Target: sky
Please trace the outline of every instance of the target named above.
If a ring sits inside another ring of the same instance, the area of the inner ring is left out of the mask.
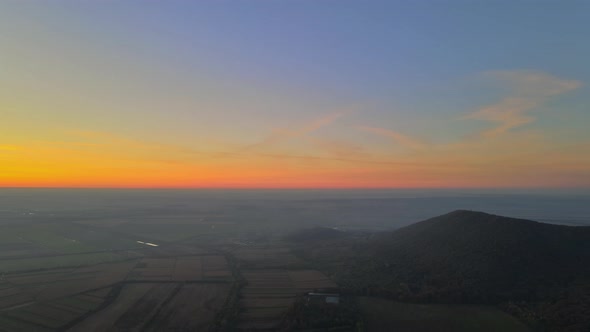
[[[493,1],[233,0],[165,0],[0,0],[0,187],[267,188],[590,188],[590,55],[589,1]]]

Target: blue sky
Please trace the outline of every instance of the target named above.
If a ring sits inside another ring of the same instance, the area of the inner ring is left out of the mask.
[[[374,186],[382,176],[387,186],[452,186],[458,175],[441,174],[436,170],[423,171],[427,182],[401,180],[402,172],[373,169],[363,163],[401,161],[425,166],[443,150],[454,148],[472,137],[473,151],[454,151],[458,158],[442,158],[445,163],[457,163],[457,168],[474,174],[470,180],[456,185],[491,186],[491,179],[507,176],[476,165],[477,146],[498,162],[517,162],[514,156],[549,144],[552,152],[571,148],[567,165],[547,167],[546,173],[522,182],[522,186],[572,185],[579,176],[590,174],[586,145],[590,138],[586,126],[590,121],[588,93],[590,46],[586,41],[590,29],[588,1],[350,1],[346,0],[294,1],[177,1],[116,0],[52,1],[29,0],[0,2],[0,68],[6,117],[11,123],[0,143],[25,149],[37,144],[79,140],[72,132],[94,132],[149,144],[165,144],[214,153],[246,153],[254,146],[262,150],[245,157],[252,168],[271,169],[279,162],[294,172],[285,185],[309,185],[331,170],[340,175],[327,185],[336,186],[361,169],[357,186]],[[288,161],[293,156],[339,159],[349,151],[351,162],[303,167]],[[535,145],[498,153],[509,146],[501,140],[528,140],[535,135]],[[283,183],[277,178],[254,175],[241,183]],[[287,159],[267,164],[257,159],[262,154],[277,154]],[[161,152],[190,170],[196,161]],[[163,158],[152,151],[141,161],[152,162]],[[542,178],[557,173],[564,179],[555,183]],[[235,172],[237,160],[224,162],[229,172]],[[535,166],[546,151],[531,159],[531,166]],[[20,155],[19,162],[33,162]],[[421,178],[419,173],[411,172],[411,178]],[[481,111],[494,104],[492,111]]]

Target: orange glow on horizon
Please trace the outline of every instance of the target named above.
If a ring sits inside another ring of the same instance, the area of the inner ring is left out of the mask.
[[[391,20],[376,6],[364,2],[317,11],[320,2],[262,5],[238,15],[235,6],[215,6],[199,1],[159,1],[151,7],[131,0],[113,10],[110,1],[71,1],[71,5],[57,6],[51,1],[0,1],[0,26],[11,33],[3,33],[0,84],[0,187],[97,188],[566,188],[590,188],[589,76],[586,70],[585,54],[590,50],[579,36],[590,21],[568,14],[574,7],[560,6],[550,13],[567,24],[536,24],[539,29],[522,29],[522,19],[532,18],[528,6],[485,14],[499,15],[503,30],[484,20],[464,20],[462,6],[434,14],[436,22],[412,19],[418,13],[430,16],[428,8],[392,4],[404,19]],[[412,38],[401,38],[407,30],[421,36],[419,44]],[[545,52],[554,37],[556,52]],[[498,50],[496,40],[505,40],[506,49]],[[443,34],[450,40],[442,44],[438,37]],[[469,14],[482,6],[467,6]]]
[[[195,154],[179,147],[153,144],[114,138],[108,135],[98,136],[102,138],[96,142],[83,142],[62,144],[48,143],[35,143],[27,145],[10,145],[10,149],[0,150],[0,187],[95,188],[210,188],[294,189],[397,188],[543,188],[590,187],[590,181],[580,181],[578,174],[585,172],[585,166],[575,153],[576,147],[571,152],[564,150],[548,153],[541,150],[536,154],[523,157],[519,154],[508,155],[511,159],[490,153],[481,154],[481,144],[487,144],[488,150],[502,151],[509,147],[531,151],[544,148],[544,142],[519,136],[519,143],[513,143],[513,137],[490,143],[460,144],[437,148],[424,147],[413,155],[399,161],[390,159],[299,156],[251,152],[243,153],[221,153]],[[531,162],[540,166],[534,173],[530,171]],[[503,158],[502,167],[498,167],[496,161]]]

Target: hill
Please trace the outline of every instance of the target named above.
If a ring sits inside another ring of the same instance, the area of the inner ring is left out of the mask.
[[[363,254],[372,257],[371,275],[387,275],[388,282],[394,276],[409,285],[424,296],[431,297],[441,296],[447,299],[454,296],[456,301],[485,302],[509,299],[529,300],[546,297],[555,285],[559,288],[582,274],[587,274],[590,261],[590,228],[554,225],[469,211],[457,211],[411,225],[393,232],[378,235],[367,243]],[[429,292],[428,287],[436,288]]]
[[[342,285],[359,293],[389,297],[407,301],[435,303],[471,303],[500,304],[513,313],[525,318],[541,322],[552,330],[583,331],[590,329],[590,276],[590,227],[580,227],[546,224],[528,220],[510,218],[478,212],[459,210],[390,232],[378,233],[364,240],[349,243],[348,256],[322,257],[317,248],[307,250],[306,255],[316,258],[320,256],[324,263],[331,259],[340,262],[334,264],[333,277]]]

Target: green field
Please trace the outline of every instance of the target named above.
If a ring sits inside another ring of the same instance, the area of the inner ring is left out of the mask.
[[[358,302],[362,313],[366,321],[366,331],[385,331],[408,332],[433,331],[442,332],[460,332],[464,331],[493,332],[497,331],[508,332],[524,332],[531,331],[528,327],[515,318],[493,307],[485,306],[444,305],[436,304],[416,304],[404,303],[376,298],[360,297]]]

